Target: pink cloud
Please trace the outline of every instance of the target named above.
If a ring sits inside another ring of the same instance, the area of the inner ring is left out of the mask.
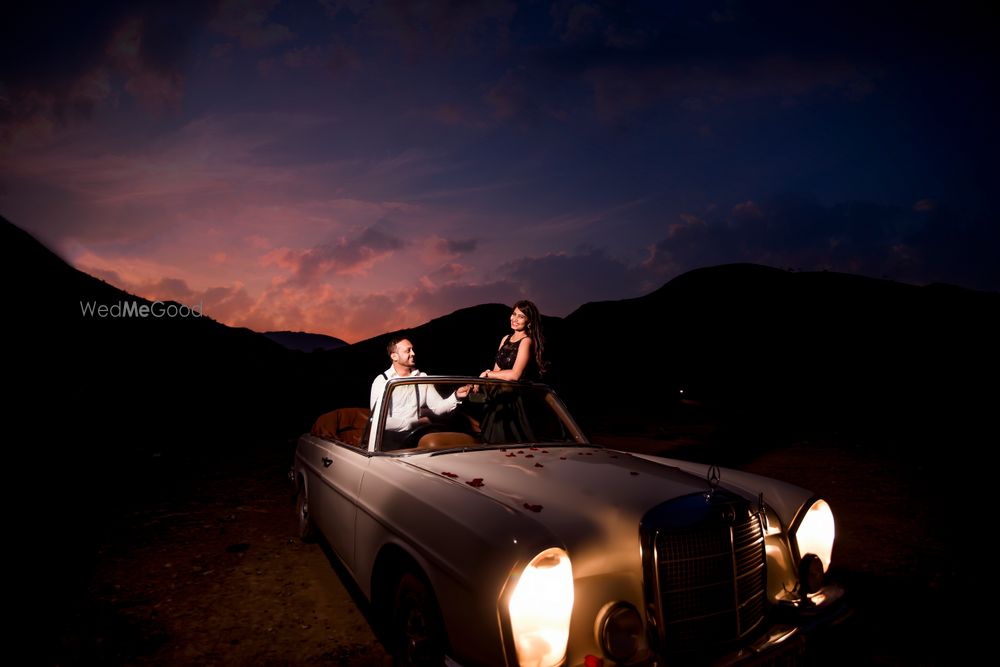
[[[431,234],[421,243],[424,261],[428,264],[437,264],[457,258],[463,255],[474,253],[479,244],[479,240],[474,238],[458,239],[450,239]]]
[[[287,251],[280,261],[291,264],[293,275],[292,279],[295,283],[308,284],[328,274],[351,275],[364,275],[379,261],[385,259],[404,246],[404,242],[370,226],[353,238],[341,237],[335,241],[315,246],[307,250],[298,252]]]

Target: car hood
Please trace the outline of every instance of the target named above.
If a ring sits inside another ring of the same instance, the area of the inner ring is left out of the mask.
[[[574,556],[574,576],[585,576],[588,567],[605,572],[615,559],[619,568],[633,567],[638,556],[639,522],[649,509],[667,500],[709,490],[708,481],[674,467],[636,457],[624,452],[592,447],[539,446],[440,453],[407,457],[407,463],[445,477],[470,492],[483,494],[544,525]],[[462,512],[460,501],[451,511]]]

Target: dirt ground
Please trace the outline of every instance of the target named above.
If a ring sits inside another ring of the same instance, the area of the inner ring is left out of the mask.
[[[269,452],[250,453],[234,464],[230,458],[200,470],[156,499],[140,502],[117,520],[100,541],[95,573],[82,598],[70,607],[57,637],[57,664],[359,665],[391,665],[369,622],[366,605],[348,585],[334,558],[320,546],[296,540],[288,470],[293,443],[283,443]],[[938,472],[933,465],[901,464],[899,454],[828,436],[817,440],[797,440],[756,457],[743,468],[794,482],[821,493],[833,506],[839,525],[832,575],[847,586],[854,614],[835,635],[836,649],[827,663],[932,665],[962,662],[952,646],[960,623],[959,568],[949,540],[955,539],[955,526],[946,520],[949,511],[927,487]],[[629,446],[637,450],[662,450],[671,444],[661,440],[635,440]]]

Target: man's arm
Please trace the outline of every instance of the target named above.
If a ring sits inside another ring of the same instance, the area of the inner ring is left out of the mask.
[[[426,394],[425,405],[436,415],[441,415],[454,410],[458,403],[458,398],[454,392],[444,399],[438,393],[432,384],[422,385],[426,390]]]

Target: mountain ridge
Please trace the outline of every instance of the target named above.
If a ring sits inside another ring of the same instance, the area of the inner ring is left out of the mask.
[[[692,270],[646,294],[628,299],[585,303],[564,318],[543,316],[551,369],[546,379],[571,403],[587,412],[672,404],[680,388],[738,411],[759,410],[778,394],[798,411],[817,413],[817,402],[828,403],[827,419],[853,401],[871,419],[888,403],[894,412],[905,411],[907,401],[926,406],[931,384],[964,382],[979,364],[987,371],[998,366],[990,342],[998,332],[989,315],[1000,310],[1000,294],[941,284],[920,286],[833,272],[792,272],[762,265],[734,264]],[[18,287],[12,301],[22,320],[13,337],[27,353],[20,358],[27,386],[34,386],[30,362],[41,359],[63,374],[57,391],[81,418],[111,405],[124,430],[138,427],[142,410],[159,405],[168,413],[208,404],[213,410],[192,424],[210,433],[295,433],[322,412],[340,405],[366,405],[370,379],[389,364],[383,345],[391,335],[402,332],[414,339],[418,367],[429,372],[475,374],[490,366],[499,340],[508,330],[509,305],[484,304],[463,308],[408,328],[302,356],[261,333],[220,324],[209,317],[164,319],[83,317],[79,309],[82,301],[152,303],[76,270],[21,229],[3,219],[4,279]],[[190,371],[184,397],[154,381],[108,369],[125,360]],[[168,427],[154,437],[164,441],[179,437],[184,428]],[[240,417],[248,413],[265,417],[252,427]],[[615,391],[594,391],[594,387],[615,386]]]

